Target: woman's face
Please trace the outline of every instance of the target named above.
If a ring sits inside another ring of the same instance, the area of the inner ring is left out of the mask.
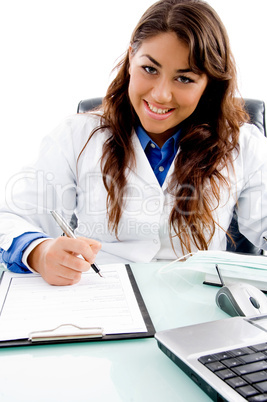
[[[176,131],[176,126],[192,114],[196,107],[208,83],[208,79],[206,74],[198,75],[192,72],[189,67],[189,49],[187,45],[178,39],[175,33],[171,32],[169,33],[162,33],[144,41],[136,53],[134,55],[130,47],[130,68],[129,97],[143,127],[150,137],[160,146]]]

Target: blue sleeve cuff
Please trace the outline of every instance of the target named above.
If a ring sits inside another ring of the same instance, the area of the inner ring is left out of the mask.
[[[14,238],[12,243],[8,250],[4,250],[0,247],[0,262],[4,263],[10,271],[17,273],[32,273],[22,262],[22,258],[24,250],[28,247],[31,242],[37,239],[42,238],[49,238],[46,234],[39,232],[27,232],[15,238]]]

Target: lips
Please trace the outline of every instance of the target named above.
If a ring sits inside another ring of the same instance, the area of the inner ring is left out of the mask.
[[[161,120],[167,119],[173,112],[176,109],[172,108],[159,108],[144,100],[144,104],[145,108],[147,114],[154,119]]]
[[[158,108],[154,106],[148,102],[147,103],[147,104],[150,110],[155,113],[160,114],[165,114],[171,110],[173,109],[169,108],[171,109],[164,109]]]

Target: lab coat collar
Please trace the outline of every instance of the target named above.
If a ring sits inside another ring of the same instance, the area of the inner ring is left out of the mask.
[[[132,135],[133,149],[134,147],[135,152],[136,166],[133,172],[138,176],[140,180],[149,184],[156,187],[160,191],[165,194],[167,190],[168,180],[173,172],[174,168],[174,162],[177,155],[175,157],[171,165],[165,180],[161,187],[152,169],[140,142],[135,131],[134,131]]]

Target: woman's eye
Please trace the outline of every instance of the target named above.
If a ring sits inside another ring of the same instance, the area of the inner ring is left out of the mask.
[[[184,76],[179,76],[177,79],[177,81],[182,82],[180,83],[186,84],[194,82],[193,80],[188,77]]]
[[[153,75],[157,73],[157,71],[154,67],[150,66],[143,66],[143,69],[149,74]]]

